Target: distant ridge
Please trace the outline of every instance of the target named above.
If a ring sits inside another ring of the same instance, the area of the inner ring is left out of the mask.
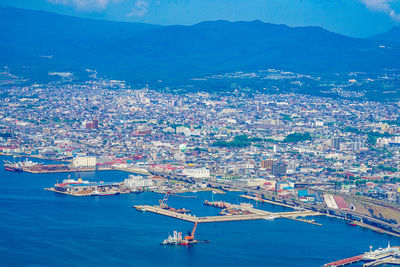
[[[400,26],[395,26],[397,27],[394,27],[388,31],[387,32],[372,36],[371,39],[385,41],[395,42],[400,43]]]
[[[180,80],[212,74],[242,70],[246,71],[269,67],[305,72],[327,73],[332,72],[363,71],[377,72],[387,69],[400,69],[400,45],[390,43],[390,49],[384,48],[385,41],[353,38],[331,32],[319,27],[292,27],[254,21],[244,22],[208,21],[189,26],[165,26],[145,24],[91,20],[55,14],[46,12],[0,7],[0,51],[0,60],[4,65],[17,66],[27,65],[42,69],[73,68],[93,68],[110,77],[120,79],[147,82],[155,80]]]

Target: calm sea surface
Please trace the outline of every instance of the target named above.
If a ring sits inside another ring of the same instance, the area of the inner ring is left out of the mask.
[[[400,239],[358,227],[352,227],[339,220],[322,216],[315,218],[323,227],[285,219],[199,224],[195,238],[209,240],[210,244],[199,244],[192,247],[175,247],[158,245],[174,230],[181,231],[185,234],[194,226],[190,223],[146,212],[139,212],[131,207],[138,204],[156,205],[163,195],[148,192],[136,194],[96,197],[75,197],[57,194],[42,189],[67,178],[68,174],[42,174],[14,173],[3,170],[2,160],[11,158],[0,157],[1,168],[0,173],[0,266],[245,266],[320,266],[331,261],[360,254],[368,250],[370,244],[375,247],[386,246],[388,241],[393,245],[400,245]],[[171,196],[168,203],[173,207],[190,209],[198,216],[218,214],[218,209],[202,205],[205,199],[211,200],[211,192],[201,192],[191,195],[197,198],[182,198]],[[81,177],[86,180],[95,181],[123,181],[129,174],[116,171],[109,172],[73,173],[71,179]],[[225,200],[232,203],[249,202],[233,193],[215,196],[216,200]],[[285,211],[289,209],[267,204],[253,203],[258,208],[273,211]]]

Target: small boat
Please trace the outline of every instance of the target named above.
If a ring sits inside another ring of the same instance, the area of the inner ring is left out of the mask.
[[[357,221],[351,221],[347,223],[348,225],[353,226],[357,226],[357,224],[358,226]]]

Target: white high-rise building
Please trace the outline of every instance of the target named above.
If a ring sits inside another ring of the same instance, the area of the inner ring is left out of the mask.
[[[92,156],[76,156],[73,158],[72,165],[74,167],[95,167],[96,165],[96,157]]]
[[[124,184],[126,187],[134,189],[140,187],[146,187],[151,186],[153,185],[153,181],[150,179],[146,179],[142,177],[144,176],[133,175],[129,175],[129,178],[124,180]]]

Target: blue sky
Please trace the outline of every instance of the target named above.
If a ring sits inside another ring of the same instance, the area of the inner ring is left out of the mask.
[[[0,0],[1,5],[48,11],[64,14],[90,18],[123,21],[143,22],[166,25],[177,24],[183,24],[188,25],[207,20],[217,20],[221,19],[233,21],[258,19],[266,22],[284,24],[292,26],[320,26],[332,31],[356,37],[364,37],[389,30],[393,26],[400,25],[400,0]]]

